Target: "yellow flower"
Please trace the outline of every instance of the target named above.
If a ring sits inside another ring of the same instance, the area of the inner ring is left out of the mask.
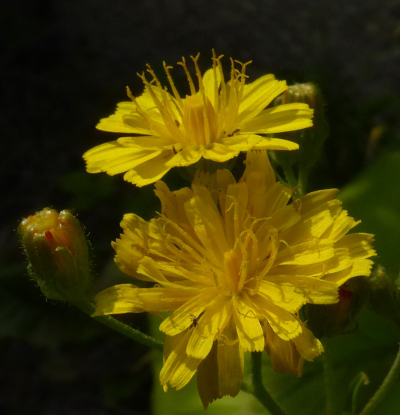
[[[125,215],[122,222],[123,234],[113,245],[116,252],[116,262],[122,271],[136,278],[155,283],[152,288],[139,288],[132,284],[117,285],[100,292],[96,298],[96,315],[136,312],[173,312],[160,324],[160,330],[165,333],[164,362],[159,378],[165,390],[170,386],[177,389],[183,388],[197,371],[199,392],[204,405],[224,395],[236,395],[240,389],[243,373],[243,353],[268,350],[274,369],[301,374],[303,359],[312,360],[323,351],[322,345],[299,318],[298,311],[305,303],[328,304],[338,302],[338,287],[353,276],[369,275],[372,262],[368,258],[376,254],[371,246],[372,235],[359,233],[346,234],[358,223],[343,210],[334,190],[325,190],[309,193],[299,200],[291,201],[293,190],[277,182],[265,151],[250,151],[247,156],[246,169],[240,181],[236,182],[229,170],[219,170],[213,175],[202,173],[197,175],[191,187],[171,192],[163,182],[156,183],[156,194],[161,199],[162,211],[158,217],[147,222],[133,214]]]
[[[273,134],[307,128],[311,126],[312,111],[306,103],[292,103],[266,108],[272,101],[287,89],[286,81],[277,81],[272,74],[262,76],[253,82],[246,84],[246,68],[248,64],[231,59],[230,79],[226,81],[221,62],[222,56],[216,57],[213,52],[212,67],[202,75],[198,65],[199,55],[191,58],[194,65],[197,88],[184,57],[178,64],[183,68],[189,84],[190,94],[183,98],[179,93],[170,74],[172,67],[163,62],[164,70],[169,83],[170,92],[163,86],[150,66],[139,76],[144,83],[144,93],[136,99],[128,89],[130,101],[119,102],[115,114],[100,120],[97,128],[104,131],[134,135],[121,137],[115,141],[104,143],[89,150],[84,155],[89,173],[105,172],[111,175],[125,173],[124,179],[139,186],[143,186],[159,180],[173,167],[192,165],[202,158],[219,162],[230,160],[243,151],[254,149],[283,150],[297,150],[299,145],[291,141],[272,137]]]

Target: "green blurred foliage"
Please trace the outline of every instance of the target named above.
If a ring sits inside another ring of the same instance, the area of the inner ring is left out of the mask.
[[[400,169],[400,150],[385,152],[367,169],[361,173],[359,177],[343,189],[339,197],[354,218],[361,218],[362,222],[357,228],[358,230],[375,234],[375,245],[378,255],[375,262],[384,266],[389,270],[396,273],[400,271],[399,255],[400,249],[400,193],[399,189]]]

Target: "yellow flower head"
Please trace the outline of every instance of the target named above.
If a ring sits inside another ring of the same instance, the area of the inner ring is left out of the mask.
[[[199,391],[204,405],[224,395],[237,395],[242,381],[244,352],[268,350],[274,369],[301,374],[303,359],[312,360],[323,351],[322,345],[306,327],[299,317],[298,311],[305,303],[328,304],[338,302],[338,287],[353,276],[369,275],[372,262],[368,258],[376,254],[371,246],[372,235],[359,233],[347,234],[357,223],[341,206],[341,202],[335,198],[337,190],[326,190],[309,193],[299,200],[292,201],[293,190],[277,182],[265,151],[250,151],[247,156],[246,169],[240,181],[236,181],[228,170],[219,170],[212,175],[203,173],[197,175],[191,187],[171,192],[163,182],[156,183],[156,192],[161,201],[162,211],[158,217],[147,222],[133,214],[125,215],[122,222],[123,234],[113,245],[116,252],[116,262],[122,271],[134,277],[155,283],[152,288],[140,288],[130,284],[117,285],[100,292],[96,298],[96,315],[136,312],[172,312],[161,323],[160,330],[166,334],[164,349],[164,363],[159,379],[165,390],[169,386],[179,389],[185,386],[197,371]]]
[[[287,150],[297,150],[299,145],[291,141],[272,137],[273,134],[307,128],[311,126],[312,110],[305,103],[290,103],[267,108],[271,101],[287,89],[286,81],[277,81],[272,74],[265,75],[246,85],[246,68],[248,64],[231,59],[229,80],[225,79],[221,61],[222,56],[217,56],[213,52],[212,65],[202,76],[198,63],[199,54],[191,58],[194,66],[194,77],[190,72],[185,57],[178,63],[185,72],[189,86],[190,94],[183,98],[179,93],[171,76],[171,67],[164,62],[164,70],[169,83],[169,91],[162,85],[152,68],[148,65],[146,71],[139,75],[144,85],[144,92],[140,97],[134,97],[128,88],[128,95],[131,100],[119,103],[114,114],[101,120],[97,126],[100,130],[117,133],[134,134],[94,147],[84,154],[88,173],[106,172],[111,175],[125,173],[124,179],[139,186],[143,186],[159,180],[173,167],[192,165],[202,158],[222,162],[232,159],[240,152],[252,149]]]

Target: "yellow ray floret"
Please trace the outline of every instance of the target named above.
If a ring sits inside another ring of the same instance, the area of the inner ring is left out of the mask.
[[[308,194],[292,202],[292,190],[275,179],[266,151],[252,151],[247,154],[246,170],[238,183],[228,170],[218,170],[215,174],[199,173],[190,188],[170,191],[163,181],[156,184],[156,193],[161,201],[161,214],[147,222],[132,214],[125,215],[122,222],[123,234],[113,245],[116,252],[116,262],[123,272],[155,284],[153,288],[140,288],[130,284],[117,285],[100,292],[96,298],[96,315],[134,312],[169,312],[160,324],[160,330],[165,333],[164,362],[160,377],[163,388],[183,388],[197,372],[199,391],[204,405],[226,394],[234,396],[239,391],[243,374],[243,353],[266,350],[269,354],[274,368],[279,371],[290,371],[300,376],[304,360],[312,360],[324,351],[322,345],[299,317],[299,309],[306,304],[331,304],[338,301],[338,288],[350,278],[370,274],[372,262],[369,258],[375,255],[370,234],[348,232],[358,223],[343,210],[334,190],[324,190]]]
[[[172,67],[164,63],[164,68],[169,87],[163,86],[153,70],[150,66],[139,76],[145,86],[142,96],[134,97],[128,88],[128,95],[131,100],[119,103],[115,113],[108,117],[101,119],[97,126],[99,130],[130,135],[97,146],[84,153],[88,173],[106,172],[111,175],[123,173],[126,181],[142,186],[155,182],[164,176],[171,168],[179,166],[188,166],[203,158],[219,162],[223,162],[237,156],[239,152],[254,149],[281,150],[297,150],[299,145],[292,141],[272,137],[273,134],[303,129],[311,126],[313,110],[303,103],[292,103],[268,107],[273,100],[287,89],[286,81],[277,81],[273,75],[265,75],[246,85],[246,68],[250,62],[244,63],[231,59],[229,77],[225,77],[221,61],[223,56],[217,56],[213,52],[212,67],[202,74],[198,64],[199,55],[191,57],[194,68],[194,77],[190,72],[187,62],[184,57],[178,64],[183,69],[188,81],[189,94],[184,96],[179,93],[174,83],[171,73]]]

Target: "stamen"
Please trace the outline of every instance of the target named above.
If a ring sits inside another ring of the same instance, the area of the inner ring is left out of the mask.
[[[191,94],[192,95],[194,95],[196,92],[195,86],[193,80],[187,67],[185,57],[182,57],[182,61],[178,62],[177,64],[181,66],[183,69],[186,75],[188,82]]]
[[[169,131],[173,133],[169,136],[173,137],[179,134],[180,140],[184,140],[184,137],[175,122],[175,117],[169,103],[168,94],[163,87],[157,77],[154,71],[151,66],[147,64],[147,71],[152,77],[151,83],[148,81],[144,73],[138,75],[142,80],[144,84],[148,89],[150,93],[155,104],[159,110],[162,116],[166,126]],[[154,91],[154,83],[159,90],[160,90],[162,97],[163,102],[161,102]]]
[[[212,61],[214,80],[214,101],[217,109],[219,108],[218,91],[219,88],[217,76],[217,72],[216,67],[217,69],[217,59],[216,54],[214,49],[212,49]]]
[[[129,86],[126,86],[126,92],[128,97],[133,101],[136,106],[136,109],[140,116],[144,119],[146,123],[150,126],[152,125],[152,121],[151,120],[147,114],[141,107],[133,94]]]
[[[194,64],[195,70],[196,75],[198,80],[199,88],[200,91],[203,91],[204,89],[201,72],[198,64],[198,60],[200,56],[200,53],[199,53],[195,56],[190,56]]]
[[[169,83],[172,91],[176,99],[181,103],[181,98],[179,93],[176,88],[172,77],[170,73],[170,70],[173,69],[173,66],[167,65],[165,61],[163,61],[163,66]]]
[[[126,88],[126,92],[128,97],[134,102],[135,102],[135,97],[134,97],[132,92],[129,86],[127,84]]]
[[[257,284],[256,288],[257,290],[260,283],[260,282],[265,276],[269,271],[271,267],[274,262],[278,252],[279,243],[277,230],[273,228],[269,232],[270,235],[268,237],[270,241],[268,257],[264,258],[265,264],[263,268],[258,274],[256,278]]]
[[[249,77],[246,73],[247,66],[251,64],[252,62],[252,60],[245,62],[244,63],[238,60],[235,60],[235,63],[239,64],[241,67],[240,72],[238,69],[238,78],[240,83],[240,87],[238,90],[238,98],[241,99],[243,92],[244,87],[246,79]]]
[[[198,62],[200,56],[200,52],[195,56],[190,56],[194,64],[195,70],[196,75],[198,80],[199,89],[201,93],[203,101],[203,106],[202,110],[203,114],[204,135],[203,140],[204,144],[208,144],[213,141],[213,137],[211,137],[212,121],[212,115],[213,110],[212,108],[208,108],[210,105],[206,96],[205,93],[202,76],[201,71],[199,67]]]
[[[221,94],[222,100],[221,98],[222,104],[223,105],[225,105],[226,101],[226,87],[224,74],[221,61],[224,55],[220,55],[216,60],[216,64],[220,75],[221,77]]]

